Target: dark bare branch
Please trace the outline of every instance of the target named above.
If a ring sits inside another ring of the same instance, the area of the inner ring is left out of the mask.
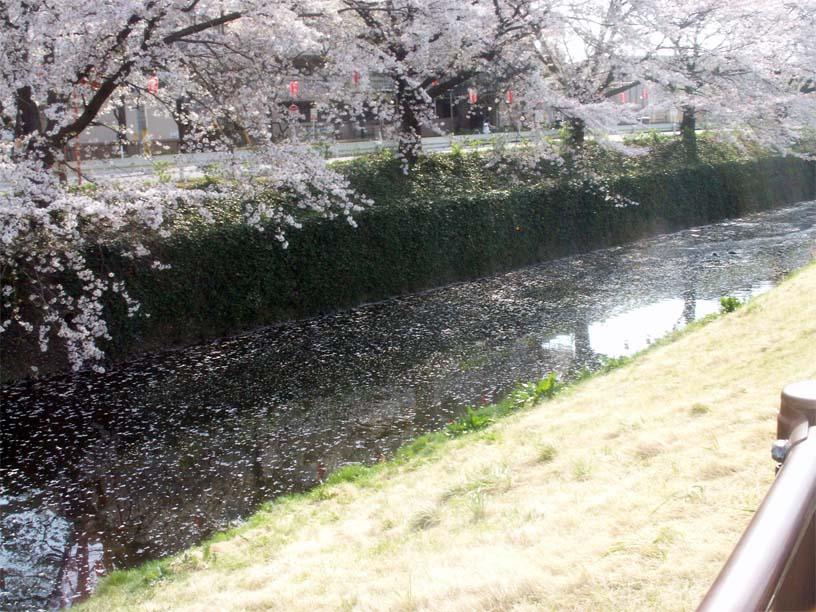
[[[184,40],[185,37],[200,33],[240,19],[244,15],[240,12],[232,12],[216,18],[187,27],[165,36],[163,40],[164,44],[170,44]]]

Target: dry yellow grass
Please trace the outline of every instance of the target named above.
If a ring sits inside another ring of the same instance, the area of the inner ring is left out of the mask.
[[[339,485],[327,490],[324,500],[299,499],[270,508],[259,526],[173,561],[171,577],[133,589],[122,579],[81,608],[89,610],[488,610],[683,610],[695,608],[770,485],[774,468],[769,456],[780,389],[789,382],[816,376],[816,269],[814,265],[742,309],[644,355],[625,368],[591,380],[533,410],[506,419],[485,432],[453,440],[438,459],[417,466],[407,465],[383,471],[367,486]]]

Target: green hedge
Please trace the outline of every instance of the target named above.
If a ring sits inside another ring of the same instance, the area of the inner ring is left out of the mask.
[[[109,351],[120,358],[137,349],[173,345],[218,336],[282,320],[324,313],[372,300],[477,277],[531,263],[794,202],[814,198],[814,165],[795,159],[772,158],[756,162],[682,168],[671,172],[618,180],[614,189],[640,203],[635,206],[615,207],[599,192],[578,187],[527,187],[469,195],[441,196],[434,202],[416,202],[409,206],[378,206],[357,215],[358,229],[342,221],[313,220],[289,234],[289,249],[282,249],[271,236],[240,225],[219,226],[191,236],[179,236],[159,246],[159,259],[172,265],[171,270],[157,271],[132,264],[124,270],[132,295],[141,301],[150,318],[125,319],[117,305],[111,305],[114,342]],[[110,262],[114,269],[125,264]]]
[[[330,312],[353,305],[457,281],[472,279],[536,262],[567,255],[816,197],[814,165],[794,158],[771,158],[759,161],[687,167],[618,179],[612,188],[640,204],[617,208],[604,194],[585,186],[544,185],[490,190],[482,183],[470,189],[415,192],[413,202],[396,193],[390,204],[379,204],[357,215],[358,229],[341,220],[312,219],[288,233],[289,248],[284,250],[269,232],[260,232],[240,224],[222,223],[179,234],[153,248],[158,259],[173,266],[168,270],[152,270],[146,263],[120,259],[108,251],[101,264],[125,278],[131,294],[151,316],[127,318],[120,299],[106,305],[113,340],[105,349],[115,361],[139,352],[214,338],[274,322]],[[51,351],[46,359],[24,338],[2,343],[4,381],[25,375],[30,364],[37,363],[42,371],[64,370],[64,355]]]

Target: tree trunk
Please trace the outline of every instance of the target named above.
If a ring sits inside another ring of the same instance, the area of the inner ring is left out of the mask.
[[[58,163],[57,154],[62,148],[60,143],[52,136],[47,136],[43,134],[45,128],[38,104],[32,97],[32,90],[30,86],[23,86],[16,91],[18,113],[15,121],[14,132],[15,138],[22,139],[29,138],[25,144],[27,156],[32,159],[39,159],[47,169],[54,169]],[[65,182],[67,178],[61,166],[57,171],[61,182]]]
[[[422,150],[420,121],[416,113],[416,105],[418,101],[411,87],[401,79],[398,83],[396,104],[399,117],[399,126],[398,155],[403,161],[407,168],[413,167],[418,160]]]
[[[122,95],[113,110],[113,113],[117,123],[117,139],[120,151],[120,156],[123,157],[126,155],[126,149],[128,142],[128,134],[125,97]]]
[[[694,106],[685,106],[682,108],[683,114],[680,125],[681,141],[685,156],[687,162],[694,163],[698,162],[698,151],[696,135],[696,112]]]
[[[569,118],[567,126],[567,132],[566,143],[568,151],[578,151],[582,150],[585,142],[585,123],[583,119],[577,118]]]
[[[582,162],[584,150],[585,138],[585,123],[583,119],[573,117],[567,120],[565,126],[565,132],[563,142],[563,150],[564,160],[566,164],[565,168],[568,174],[581,173],[583,166]]]
[[[32,92],[31,87],[27,85],[18,89],[16,93],[18,113],[15,126],[14,135],[18,138],[25,137],[40,131],[41,127],[41,119],[38,106],[32,97]]]
[[[178,134],[178,140],[179,152],[189,152],[191,145],[189,141],[190,126],[192,125],[189,112],[189,100],[186,96],[182,96],[175,99],[175,110],[173,115],[177,126]]]

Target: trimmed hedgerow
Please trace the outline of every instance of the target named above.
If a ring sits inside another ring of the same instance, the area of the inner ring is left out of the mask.
[[[612,184],[613,190],[639,203],[619,208],[596,189],[554,182],[515,187],[485,178],[475,190],[471,186],[484,176],[484,167],[475,157],[450,155],[433,160],[424,170],[427,184],[470,181],[470,189],[394,189],[400,180],[387,160],[361,163],[347,171],[358,188],[379,198],[378,204],[356,215],[357,229],[340,220],[311,219],[289,234],[289,249],[284,249],[266,232],[262,233],[241,224],[224,222],[182,233],[153,247],[159,259],[173,267],[163,271],[107,253],[99,260],[126,278],[130,291],[150,316],[128,319],[121,304],[110,303],[108,318],[113,338],[107,349],[112,358],[121,359],[136,352],[212,338],[283,320],[325,313],[360,303],[481,276],[537,262],[816,197],[813,164],[793,158],[771,158],[758,161],[684,167],[619,177]]]
[[[160,259],[172,265],[171,270],[157,271],[137,267],[127,272],[129,286],[151,317],[113,321],[117,353],[127,352],[134,343],[156,338],[163,343],[180,343],[286,319],[323,313],[347,306],[446,283],[480,277],[501,270],[720,219],[814,197],[814,166],[799,160],[774,158],[755,162],[681,168],[671,172],[618,179],[615,190],[640,203],[636,206],[615,207],[599,192],[574,186],[532,186],[454,195],[439,194],[436,199],[397,206],[384,204],[358,214],[356,230],[343,221],[311,220],[300,230],[289,232],[289,249],[283,249],[269,236],[242,225],[223,225],[190,235],[182,235],[158,247]]]

